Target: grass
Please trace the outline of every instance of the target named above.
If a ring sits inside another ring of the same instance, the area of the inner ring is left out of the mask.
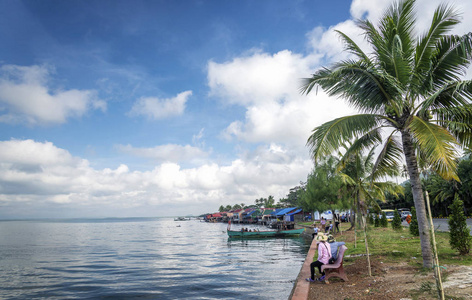
[[[404,228],[402,231],[395,231],[390,227],[384,228],[369,226],[367,232],[369,251],[372,256],[382,256],[387,261],[393,262],[398,261],[406,261],[413,265],[422,266],[422,261],[421,246],[419,237],[412,236],[409,232],[408,228]],[[445,232],[435,232],[439,261],[441,265],[446,265],[450,264],[457,265],[472,265],[472,255],[459,255],[458,252],[452,249],[449,244],[449,233]],[[347,235],[337,234],[336,241],[345,241],[351,255],[357,255],[365,254],[364,234],[362,230],[357,230],[357,246],[355,249],[353,239],[346,240]],[[351,225],[347,223],[341,223],[341,231],[347,230]]]
[[[313,221],[309,221],[307,222],[300,222],[296,224],[307,226],[313,225]]]

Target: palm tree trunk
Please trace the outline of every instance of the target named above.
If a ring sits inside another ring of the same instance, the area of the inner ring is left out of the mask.
[[[365,243],[367,259],[368,269],[368,274],[371,278],[372,274],[371,269],[370,256],[368,244],[366,229],[367,228],[367,224],[364,216],[362,217],[364,233]]]
[[[350,227],[347,231],[349,231],[353,229],[354,229],[355,223],[355,214],[353,210],[351,208],[349,216],[349,221],[351,226]]]
[[[430,229],[427,220],[425,203],[419,174],[417,161],[411,135],[407,130],[401,131],[402,137],[403,148],[407,165],[412,191],[416,212],[419,230],[423,261],[423,266],[426,268],[432,268],[433,264],[433,254],[430,239]]]
[[[333,225],[332,234],[334,235],[336,233],[335,218],[335,209],[331,209],[332,217],[332,222],[331,224]]]

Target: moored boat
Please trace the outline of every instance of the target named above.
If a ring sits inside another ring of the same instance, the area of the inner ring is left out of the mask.
[[[233,238],[235,237],[246,238],[273,237],[277,237],[294,236],[299,235],[303,232],[305,231],[305,227],[300,229],[292,229],[288,230],[270,231],[235,231],[227,229],[228,236]]]

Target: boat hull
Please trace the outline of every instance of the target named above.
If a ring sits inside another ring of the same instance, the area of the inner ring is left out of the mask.
[[[301,229],[284,230],[278,231],[255,231],[251,232],[241,231],[235,231],[227,230],[228,236],[232,238],[254,238],[271,237],[275,237],[294,236],[299,235],[306,230],[303,228]]]

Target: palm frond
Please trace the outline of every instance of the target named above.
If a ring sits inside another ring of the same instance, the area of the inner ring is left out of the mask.
[[[346,147],[346,151],[340,160],[340,168],[344,167],[348,160],[353,156],[362,154],[365,150],[370,149],[374,149],[376,145],[380,144],[382,140],[381,131],[381,127],[376,127],[378,128],[374,128],[355,140],[349,147]]]
[[[437,43],[447,31],[460,22],[459,15],[456,10],[449,6],[442,4],[435,11],[431,25],[428,32],[419,39],[416,49],[415,58],[415,74],[426,74],[426,73],[430,66],[432,53],[435,49]],[[421,76],[416,79],[422,80]]]
[[[397,176],[400,174],[400,163],[402,160],[402,156],[403,150],[400,142],[396,139],[394,135],[397,131],[393,131],[387,138],[375,163],[372,170],[372,175],[371,180],[375,181],[381,178]]]
[[[387,182],[374,182],[373,186],[375,186],[377,190],[378,189],[384,192],[386,192],[396,197],[398,197],[400,195],[404,195],[404,187],[400,185],[390,181],[385,181]]]
[[[444,108],[433,110],[432,113],[438,118],[434,121],[439,125],[446,128],[457,140],[463,147],[468,149],[472,148],[472,104],[448,108]]]
[[[375,27],[369,20],[365,19],[366,20],[357,20],[357,25],[364,33],[366,40],[370,43],[374,50],[374,55],[380,51],[378,50],[385,51],[387,50],[386,46],[384,42],[384,39],[380,33]]]
[[[383,116],[367,114],[359,114],[361,115],[356,115],[341,117],[325,123],[315,128],[312,134],[308,139],[307,144],[310,148],[312,158],[316,161],[321,157],[332,153],[342,147],[345,142],[353,139],[357,136],[362,135],[372,130],[372,128],[379,126],[383,119]]]
[[[348,36],[342,32],[337,30],[335,30],[341,37],[343,41],[344,45],[344,49],[351,53],[355,55],[361,60],[362,60],[368,64],[372,65],[372,63],[369,58],[355,42]]]
[[[343,183],[344,184],[348,186],[354,186],[355,184],[355,180],[353,179],[348,175],[344,173],[339,173],[340,176]]]
[[[310,78],[305,78],[300,92],[307,94],[311,92],[314,87],[319,86],[331,96],[339,96],[344,98],[353,106],[363,112],[377,112],[382,109],[385,105],[392,104],[397,96],[402,94],[401,86],[395,78],[385,73],[380,72],[376,69],[363,61],[358,61],[346,60],[336,64],[330,69],[324,68],[319,70]]]
[[[423,117],[427,116],[427,115],[430,110],[433,111],[439,109],[449,109],[457,106],[459,107],[464,106],[469,104],[472,98],[472,83],[471,79],[466,81],[452,81],[445,84],[434,93],[430,95],[420,104],[418,114],[419,116]]]
[[[378,52],[378,58],[386,72],[395,78],[405,86],[410,81],[412,61],[413,45],[412,29],[415,21],[413,12],[414,0],[408,0],[392,4],[386,11],[380,22],[380,33],[383,38],[381,44],[382,46],[378,47],[381,51]]]
[[[425,84],[424,89],[427,90],[433,88],[437,88],[452,81],[460,80],[462,76],[464,76],[470,64],[470,59],[472,56],[472,33],[468,33],[468,34],[461,36],[450,35],[441,37],[435,46],[435,50],[432,54],[431,61],[431,68],[425,80]]]
[[[456,172],[456,159],[458,154],[456,148],[458,144],[456,140],[445,128],[428,122],[420,118],[415,116],[409,125],[409,129],[413,137],[416,141],[420,151],[424,154],[432,168],[441,176],[446,179],[458,179]]]

